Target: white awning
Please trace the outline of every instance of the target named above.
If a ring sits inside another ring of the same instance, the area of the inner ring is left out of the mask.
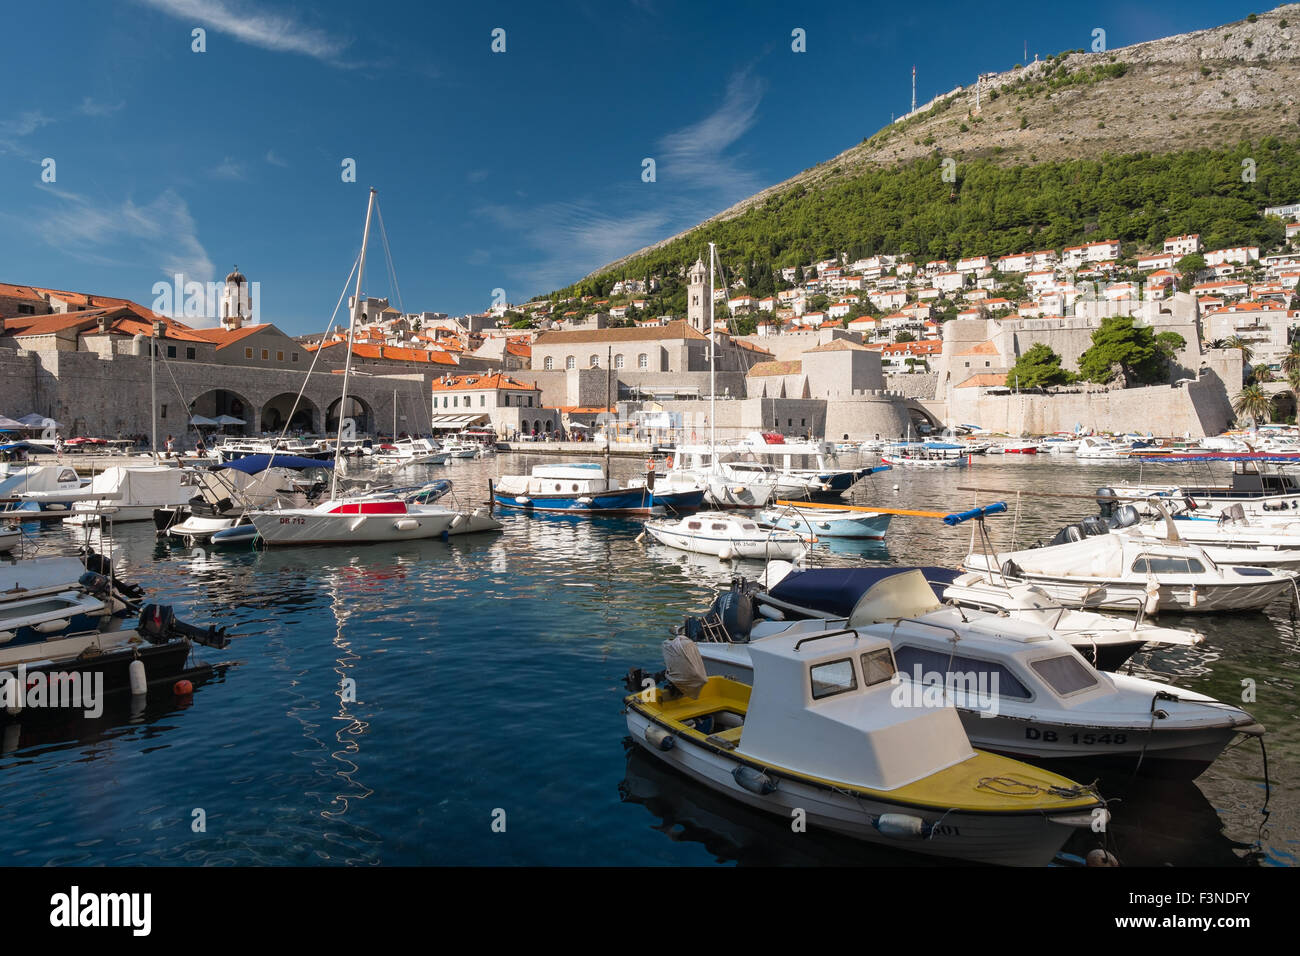
[[[435,415],[432,419],[432,428],[436,430],[441,429],[462,429],[470,425],[477,424],[488,419],[488,415],[482,413],[475,415],[462,415],[458,416],[448,415]]]

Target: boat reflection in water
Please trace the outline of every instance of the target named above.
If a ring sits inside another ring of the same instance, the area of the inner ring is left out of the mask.
[[[700,843],[718,862],[750,866],[962,866],[962,861],[933,858],[851,840],[811,825],[805,833],[794,833],[789,822],[737,803],[680,774],[627,743],[626,776],[617,789],[623,802],[641,805],[661,821],[653,827],[674,842]],[[1122,866],[1258,866],[1263,855],[1256,845],[1232,839],[1225,831],[1222,818],[1194,783],[1183,781],[1141,780],[1124,790],[1114,805],[1107,842]],[[1072,837],[1055,859],[1054,866],[1083,866],[1085,854],[1095,845],[1095,834],[1081,832]]]

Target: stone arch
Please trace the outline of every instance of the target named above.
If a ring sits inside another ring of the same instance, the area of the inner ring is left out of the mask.
[[[349,395],[347,410],[344,417],[351,418],[355,423],[355,430],[357,435],[374,433],[375,417],[371,405],[365,400],[355,395]],[[334,434],[338,431],[342,396],[329,404],[326,415],[326,434]]]
[[[298,399],[297,392],[282,392],[272,398],[263,405],[260,414],[262,430],[278,432],[284,429],[287,421],[291,433],[298,432],[317,433],[320,420],[320,409],[314,401],[305,395]]]
[[[232,389],[224,388],[210,388],[200,393],[190,404],[189,416],[202,416],[213,420],[224,415],[243,420],[244,425],[227,425],[221,429],[224,433],[248,435],[254,433],[260,428],[259,417],[260,406],[245,395]],[[175,427],[183,432],[191,427],[187,418],[184,422],[178,422]],[[160,432],[164,429],[160,421]]]

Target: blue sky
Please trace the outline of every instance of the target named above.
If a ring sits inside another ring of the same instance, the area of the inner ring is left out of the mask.
[[[544,3],[273,3],[268,0],[49,0],[6,6],[6,75],[0,113],[0,281],[120,296],[151,305],[153,284],[179,271],[198,281],[220,280],[234,263],[260,286],[261,317],[296,335],[324,329],[359,246],[368,185],[377,187],[404,308],[460,314],[485,309],[497,287],[514,303],[568,283],[621,255],[673,234],[862,140],[909,107],[911,66],[918,66],[918,103],[986,72],[1061,50],[1091,47],[1094,27],[1104,28],[1109,48],[1237,20],[1264,7],[1197,1],[1138,9],[1127,3],[916,4],[890,8],[848,4],[562,0]],[[397,298],[378,242],[371,246],[365,294]],[[656,159],[656,182],[642,182],[642,159]],[[342,182],[343,159],[356,159],[357,182]],[[206,29],[206,51],[192,52],[192,29]],[[806,53],[791,51],[793,29],[805,30]],[[505,29],[505,53],[490,50],[495,28]],[[41,181],[45,159],[54,159],[55,182]]]

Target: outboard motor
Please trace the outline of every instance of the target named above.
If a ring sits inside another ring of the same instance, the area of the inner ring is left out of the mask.
[[[1013,560],[1009,559],[1000,565],[1000,570],[1003,576],[1009,578],[1018,578],[1023,575],[1023,570]]]
[[[137,628],[140,634],[153,644],[162,644],[176,637],[186,637],[198,644],[219,649],[227,647],[229,643],[225,627],[210,626],[205,629],[177,620],[172,607],[153,604],[148,604],[142,608]]]
[[[103,599],[111,596],[112,582],[107,576],[93,571],[87,571],[81,575],[78,581],[79,585],[94,597]]]
[[[1138,510],[1133,504],[1125,504],[1115,510],[1108,523],[1112,528],[1126,528],[1138,524],[1140,517]]]
[[[729,639],[736,643],[748,642],[754,619],[754,603],[743,579],[734,580],[729,591],[719,595],[715,603],[718,618]]]
[[[1096,536],[1109,533],[1109,527],[1106,521],[1099,516],[1088,516],[1081,521],[1079,525],[1086,536]]]
[[[1116,507],[1115,492],[1113,488],[1105,487],[1097,489],[1097,499],[1100,515],[1104,518],[1108,518],[1112,516]]]
[[[1048,543],[1048,547],[1075,542],[1083,540],[1086,535],[1083,526],[1079,524],[1070,524],[1061,529]]]

